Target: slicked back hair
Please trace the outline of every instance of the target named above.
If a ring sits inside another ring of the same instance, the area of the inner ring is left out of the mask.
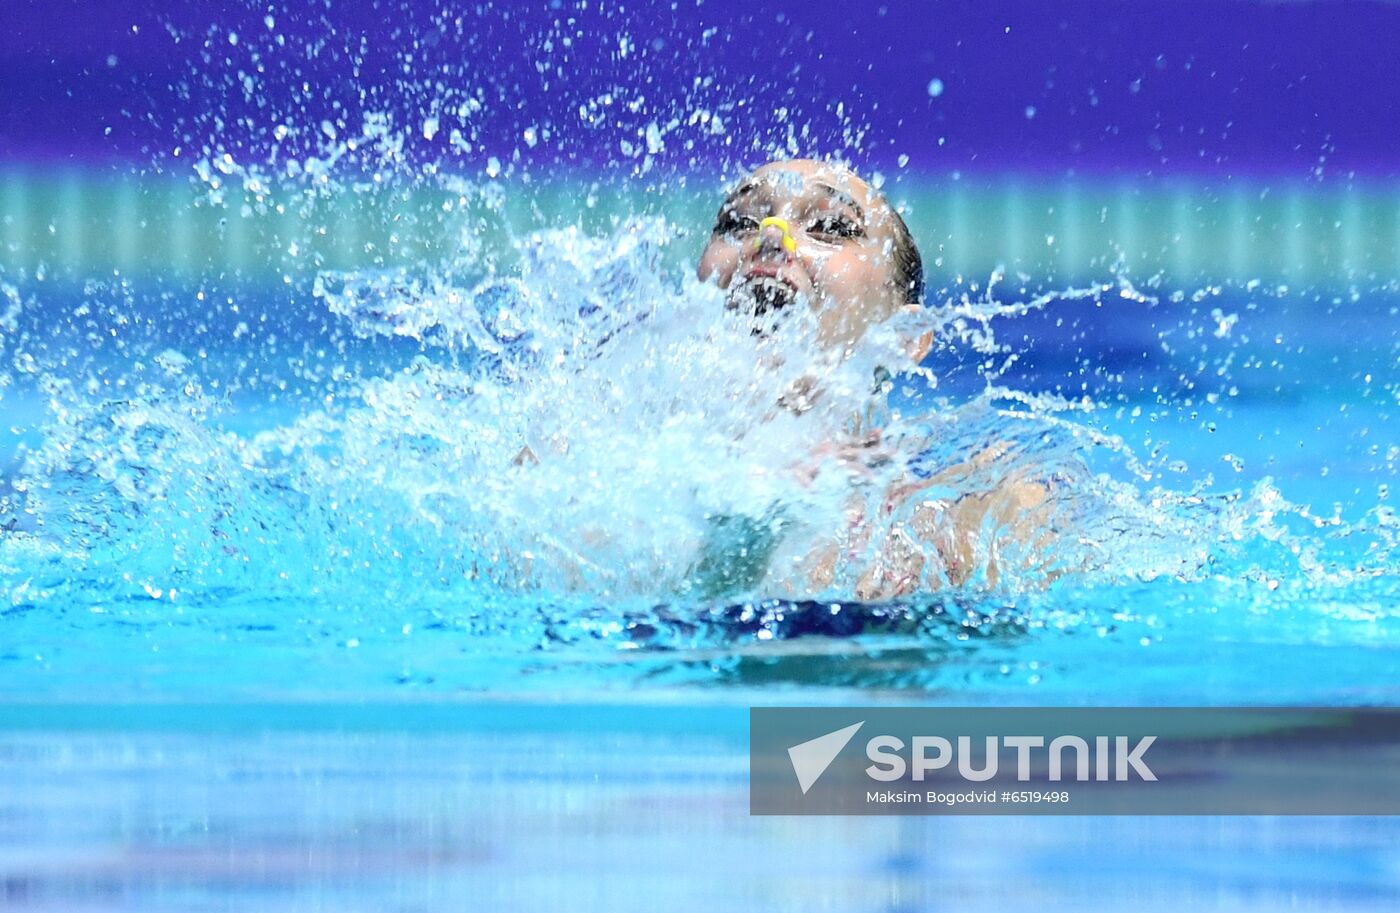
[[[892,252],[895,282],[904,296],[905,303],[922,304],[925,292],[925,283],[922,259],[913,237],[901,215],[886,200],[886,205],[894,220],[894,243]]]

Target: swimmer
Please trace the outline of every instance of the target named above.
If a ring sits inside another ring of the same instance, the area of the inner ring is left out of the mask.
[[[769,162],[744,179],[723,203],[697,269],[698,277],[727,292],[726,306],[765,320],[799,305],[813,308],[818,346],[839,356],[849,353],[864,335],[905,308],[921,308],[925,291],[921,256],[906,223],[881,194],[847,168],[806,159]],[[847,507],[847,530],[840,536],[821,536],[786,567],[770,567],[764,585],[792,595],[812,595],[831,587],[841,554],[864,553],[872,534],[882,537],[872,564],[859,575],[855,596],[866,601],[899,598],[944,583],[957,586],[977,578],[995,587],[1000,571],[996,546],[987,546],[989,530],[1034,551],[1048,543],[1046,530],[1040,527],[1051,486],[1020,471],[1009,471],[992,490],[967,493],[953,501],[919,498],[934,489],[957,488],[958,482],[995,472],[1008,453],[1005,444],[993,442],[966,464],[944,467],[928,476],[896,481],[883,497],[881,511],[891,517],[899,511],[906,521],[876,529],[863,497],[852,497]],[[876,431],[867,430],[850,440],[830,441],[795,471],[811,474],[833,460],[848,470],[889,462]],[[917,364],[929,353],[933,340],[929,334],[905,343],[908,356]],[[800,393],[809,400],[815,392],[811,385]]]
[[[717,600],[748,592],[799,599],[830,592],[837,582],[854,581],[854,596],[864,601],[890,600],[946,586],[998,583],[1008,542],[1037,551],[1046,544],[1048,484],[1010,467],[1009,447],[994,441],[965,462],[892,477],[889,470],[908,467],[914,454],[898,455],[875,427],[859,420],[790,466],[799,484],[811,484],[823,471],[847,472],[852,490],[834,530],[784,529],[779,515],[714,517],[691,574],[693,594]],[[742,181],[724,200],[698,263],[697,277],[722,289],[726,308],[753,317],[759,336],[781,331],[782,318],[797,308],[810,308],[815,334],[812,372],[778,398],[778,406],[802,415],[820,395],[824,366],[852,354],[865,335],[905,310],[923,307],[924,277],[919,249],[902,217],[878,191],[848,169],[813,159],[766,163]],[[904,341],[904,356],[916,365],[932,350],[932,333]],[[526,444],[513,460],[519,467],[539,464],[538,455]],[[878,495],[857,480],[883,479]],[[607,531],[594,530],[589,536],[604,542]],[[871,382],[881,400],[887,386]],[[868,565],[852,569],[851,560],[866,560]]]

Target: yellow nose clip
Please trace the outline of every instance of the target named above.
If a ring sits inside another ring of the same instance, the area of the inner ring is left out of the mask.
[[[763,243],[762,232],[770,226],[778,228],[783,234],[782,247],[790,253],[796,253],[797,243],[791,232],[789,223],[784,219],[770,216],[763,219],[759,225],[759,236],[754,247],[761,247]]]

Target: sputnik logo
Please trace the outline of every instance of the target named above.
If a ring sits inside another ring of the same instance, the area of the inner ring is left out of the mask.
[[[857,723],[790,747],[788,753],[802,792],[805,795],[864,724],[864,720]]]

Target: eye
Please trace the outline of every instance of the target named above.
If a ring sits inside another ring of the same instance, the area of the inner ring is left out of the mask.
[[[759,222],[757,218],[731,210],[725,210],[719,215],[714,231],[717,235],[736,235],[754,231],[758,228]]]
[[[843,239],[859,237],[864,234],[863,228],[851,219],[838,214],[820,216],[809,225],[808,233],[814,236],[837,239]]]

